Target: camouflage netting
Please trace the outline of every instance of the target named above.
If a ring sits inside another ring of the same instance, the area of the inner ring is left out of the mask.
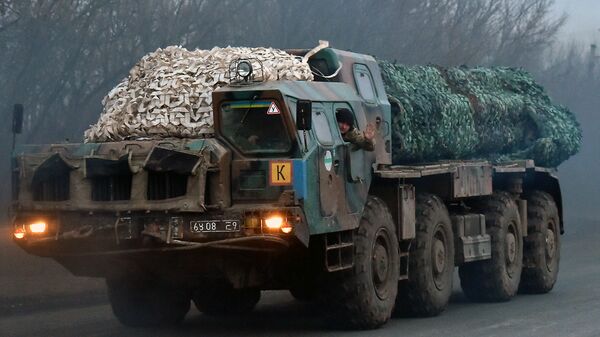
[[[393,161],[397,164],[431,161],[443,159],[474,159],[479,158],[500,161],[523,159],[533,159],[538,166],[556,166],[579,151],[582,139],[581,130],[573,114],[565,107],[553,105],[541,86],[540,87],[526,71],[508,68],[469,68],[461,67],[445,68],[433,66],[409,66],[393,64],[386,61],[379,61],[387,92],[396,103],[392,113],[393,144],[402,144],[393,148]]]
[[[95,142],[116,141],[132,138],[196,137],[200,134],[212,132],[212,91],[228,83],[229,67],[235,59],[249,59],[254,63],[258,60],[260,64],[253,64],[257,73],[266,81],[279,79],[284,80],[312,80],[313,76],[307,63],[281,50],[269,48],[248,48],[240,47],[214,48],[210,50],[196,50],[190,51],[181,47],[171,46],[164,49],[159,49],[143,57],[131,70],[128,77],[109,92],[103,99],[103,111],[97,123],[86,131],[84,137],[86,142]]]
[[[496,161],[518,159],[534,159],[537,165],[556,166],[578,151],[581,144],[581,130],[572,113],[564,107],[553,105],[542,88],[525,71],[506,68],[446,68],[431,66],[407,66],[378,61],[390,100],[396,102],[392,113],[393,145],[393,160],[396,164],[432,161],[443,159],[469,159],[482,158]],[[97,123],[85,132],[85,142],[117,141],[134,138],[196,137],[200,134],[212,132],[212,91],[228,83],[229,66],[233,60],[244,58],[259,59],[262,63],[264,80],[312,80],[313,76],[307,63],[283,51],[270,48],[251,48],[231,47],[189,51],[184,48],[171,46],[146,55],[132,68],[128,76],[103,99],[104,110]]]

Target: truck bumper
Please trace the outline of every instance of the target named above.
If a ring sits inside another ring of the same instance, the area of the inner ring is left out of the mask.
[[[105,255],[120,256],[153,252],[203,250],[206,249],[228,251],[257,251],[270,252],[283,251],[293,244],[308,245],[308,231],[301,208],[289,207],[272,210],[248,210],[226,213],[186,213],[182,214],[144,213],[122,215],[73,212],[47,213],[40,212],[20,213],[13,221],[15,232],[14,241],[31,254],[48,257]],[[266,220],[274,214],[282,220],[282,226],[274,228],[267,226]],[[45,230],[41,233],[33,233],[31,225],[35,223],[45,223]],[[17,236],[18,231],[23,235]]]
[[[74,274],[78,276],[113,278],[127,277],[133,275],[151,275],[183,285],[192,287],[210,279],[224,279],[237,287],[255,287],[276,288],[290,275],[289,268],[297,264],[290,261],[306,260],[303,256],[307,253],[308,231],[299,207],[277,208],[277,214],[285,215],[285,223],[291,225],[292,229],[287,234],[279,228],[267,228],[264,221],[253,220],[275,212],[271,210],[254,210],[240,213],[152,214],[129,214],[125,217],[112,214],[67,213],[63,212],[56,214],[22,213],[14,219],[15,231],[24,227],[23,238],[13,237],[16,243],[31,254],[53,258]],[[239,228],[216,225],[216,232],[202,232],[198,225],[199,221],[215,222],[230,219],[241,220]],[[33,233],[28,225],[44,221],[48,230],[43,233]]]

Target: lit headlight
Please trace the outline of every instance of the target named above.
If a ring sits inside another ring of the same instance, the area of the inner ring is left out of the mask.
[[[274,215],[265,219],[265,224],[267,228],[272,229],[277,229],[281,228],[285,221],[283,217],[278,215]]]
[[[47,230],[47,225],[45,222],[41,221],[37,222],[36,222],[29,224],[29,229],[31,233],[38,234],[42,234],[46,232]]]
[[[287,219],[280,215],[276,214],[268,217],[264,219],[264,223],[267,228],[271,230],[282,230],[280,231],[286,234],[287,234],[291,233],[293,229],[290,223],[288,223]]]
[[[252,73],[253,70],[250,62],[246,60],[241,60],[237,65],[236,71],[238,75],[239,76],[245,78],[249,77]]]

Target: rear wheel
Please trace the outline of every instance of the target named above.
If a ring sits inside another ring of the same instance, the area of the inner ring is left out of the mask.
[[[252,288],[234,289],[230,284],[223,281],[223,283],[215,284],[196,291],[193,296],[193,300],[195,305],[198,310],[205,314],[212,315],[220,315],[243,314],[252,311],[260,299],[260,290],[256,288]]]
[[[354,235],[354,267],[350,270],[325,275],[325,282],[320,299],[327,315],[331,316],[333,324],[346,328],[369,329],[378,327],[389,321],[394,305],[397,292],[397,282],[399,275],[399,266],[398,243],[395,226],[390,213],[384,202],[375,197],[368,197],[360,224]]]
[[[527,197],[528,205],[528,235],[524,240],[523,272],[521,277],[520,290],[526,293],[546,293],[551,291],[557,279],[559,269],[560,251],[560,231],[559,226],[560,220],[556,204],[552,196],[547,193],[539,191],[535,191]]]
[[[506,301],[512,298],[517,293],[521,276],[523,253],[523,243],[521,225],[517,204],[507,192],[498,192],[491,196],[480,200],[472,205],[477,211],[485,214],[487,232],[491,237],[492,259],[463,264],[459,269],[459,274],[463,291],[468,298],[475,301]]]
[[[417,236],[413,243],[409,258],[409,281],[399,283],[399,294],[396,304],[396,313],[420,316],[434,316],[440,314],[447,306],[452,290],[452,285],[454,266],[454,238],[450,219],[447,208],[439,197],[429,194],[422,194],[417,197],[416,212],[416,222]]]
[[[189,293],[186,289],[182,289],[155,281],[141,280],[120,280],[107,280],[108,296],[113,312],[120,322],[125,325],[134,327],[174,325],[180,322],[185,316],[189,310],[190,306],[190,298]]]

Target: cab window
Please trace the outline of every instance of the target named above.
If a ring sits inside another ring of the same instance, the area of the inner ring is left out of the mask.
[[[354,76],[357,88],[360,96],[368,102],[374,102],[376,97],[371,74],[369,70],[365,65],[361,64],[354,64]]]
[[[249,153],[283,153],[291,150],[292,143],[282,116],[282,106],[278,102],[269,100],[263,101],[242,101],[224,102],[221,106],[221,125],[220,130],[224,137],[237,146],[242,152]]]
[[[313,123],[313,127],[317,140],[320,144],[325,146],[329,146],[333,145],[333,137],[329,125],[328,121],[323,109],[313,109],[312,116]]]

